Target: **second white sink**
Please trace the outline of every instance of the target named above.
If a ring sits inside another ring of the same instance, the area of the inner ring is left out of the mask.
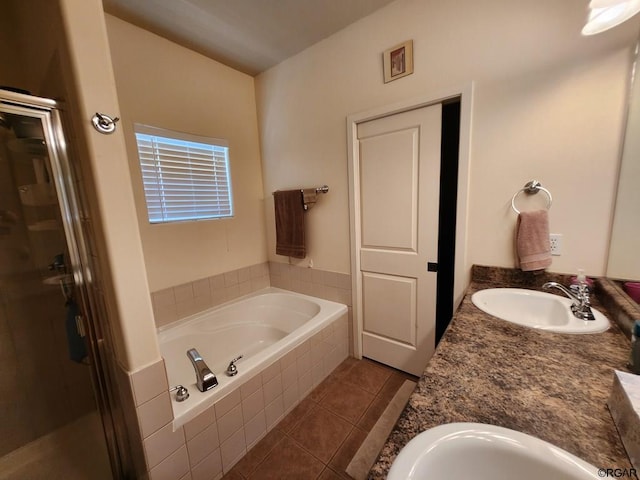
[[[565,480],[578,480],[597,479],[603,471],[562,449],[535,437],[509,429],[492,425],[472,423],[452,423],[438,426],[417,435],[402,449],[392,464],[387,480],[458,479],[493,480],[538,480],[542,479]]]
[[[575,334],[598,333],[606,331],[609,327],[609,321],[602,313],[592,308],[596,320],[582,320],[575,317],[571,311],[570,307],[572,303],[570,299],[548,293],[525,289],[509,288],[482,289],[470,297],[474,305],[483,311],[498,318],[527,327],[561,333]]]

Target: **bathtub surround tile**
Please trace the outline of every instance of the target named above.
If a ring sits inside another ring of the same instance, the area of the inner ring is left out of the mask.
[[[247,295],[248,294],[252,292],[251,282],[252,281],[248,280],[238,284],[238,290],[239,296]]]
[[[274,400],[278,396],[279,396],[283,393],[282,382],[280,372],[278,374],[266,383],[265,383],[263,387],[264,391],[264,400],[267,404]]]
[[[175,304],[176,300],[173,288],[167,288],[155,292],[151,294],[152,298],[152,304],[156,307],[164,307]]]
[[[136,407],[152,399],[168,389],[167,377],[164,362],[162,359],[148,367],[136,372],[131,375],[131,381]]]
[[[111,365],[111,368],[115,373],[114,377],[122,408],[128,440],[130,447],[129,451],[137,477],[141,478],[147,474],[146,459],[143,446],[143,440],[139,425],[138,412],[135,403],[131,375],[122,368],[120,364],[116,361],[112,351],[107,346],[106,350],[107,354],[106,357]]]
[[[260,374],[258,374],[241,386],[241,397],[243,401],[250,396],[256,391],[262,387],[262,379]]]
[[[150,480],[172,480],[182,477],[188,473],[190,469],[189,467],[188,458],[186,447],[182,446],[182,447],[165,459],[159,464],[150,470],[149,475]]]
[[[219,439],[217,425],[214,423],[205,429],[187,442],[187,448],[189,456],[190,465],[194,466],[202,461],[206,457],[218,449],[220,444]]]
[[[179,319],[184,318],[195,314],[199,312],[199,307],[196,303],[195,297],[187,300],[176,303],[175,308],[176,306],[176,312]]]
[[[267,384],[271,380],[277,376],[281,371],[279,362],[274,362],[262,371],[262,378],[263,384]]]
[[[215,422],[215,409],[213,405],[211,407],[187,423],[186,423],[184,427],[185,433],[185,437],[187,441],[192,439],[198,434]]]
[[[173,420],[173,414],[168,390],[138,407],[137,412],[140,430],[143,438],[147,437]]]
[[[210,289],[212,293],[216,290],[220,290],[225,288],[225,279],[224,274],[219,274],[208,278],[209,278]]]
[[[193,294],[194,298],[201,297],[211,297],[210,283],[208,278],[203,279],[192,282]]]
[[[159,307],[153,304],[154,318],[156,325],[156,327],[160,327],[168,325],[179,320],[176,304],[172,303],[173,304]]]
[[[185,302],[189,301],[194,299],[194,293],[193,282],[184,284],[173,287],[175,299],[176,303]]]
[[[263,276],[255,278],[251,278],[250,283],[251,292],[252,291],[256,291],[270,286],[269,277],[268,275],[263,275]]]
[[[299,377],[300,377],[307,373],[311,368],[311,351],[312,350],[308,349],[297,358],[297,372]],[[309,346],[308,342],[305,342],[306,345]]]
[[[313,388],[313,382],[311,372],[307,371],[306,373],[299,377],[298,383],[299,389],[299,393],[300,397],[304,397],[310,393]]]
[[[174,432],[171,424],[167,424],[162,428],[143,440],[147,464],[147,468],[150,470],[183,446],[185,442],[184,432],[182,427]]]
[[[287,413],[293,409],[298,403],[300,399],[298,384],[296,379],[296,382],[284,391],[283,396],[284,411]]]
[[[217,422],[220,442],[223,443],[238,431],[242,429],[243,421],[241,405],[238,405],[216,421]]]
[[[264,410],[260,410],[251,420],[245,422],[244,432],[247,449],[252,447],[261,439],[266,435],[266,418]]]
[[[282,369],[282,381],[283,389],[286,390],[293,385],[297,383],[298,375],[297,363],[293,363]]]
[[[225,288],[225,295],[228,301],[232,300],[241,296],[239,283]]]
[[[191,472],[191,480],[211,480],[222,476],[223,469],[220,449],[217,449],[208,455],[198,464],[192,467]]]
[[[242,401],[242,412],[245,423],[246,423],[254,417],[260,412],[264,410],[265,403],[264,396],[262,388],[260,388],[251,395]]]
[[[237,270],[237,283],[240,284],[249,281],[251,277],[251,267],[244,267]]]
[[[160,290],[151,294],[156,327],[166,326],[187,316],[195,314],[247,294],[271,286],[268,263],[264,263],[249,266]]]
[[[240,429],[222,444],[221,449],[221,454],[223,469],[224,472],[229,471],[247,452],[244,429]]]
[[[235,389],[227,395],[215,403],[215,407],[216,417],[219,420],[231,410],[235,407],[241,403],[241,392],[239,389]]]
[[[283,397],[284,396],[280,395],[265,407],[265,413],[267,425],[267,429],[270,430],[276,426],[281,420],[284,415]]]

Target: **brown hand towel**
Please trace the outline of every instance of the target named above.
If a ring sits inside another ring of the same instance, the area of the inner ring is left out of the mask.
[[[551,265],[552,261],[550,249],[548,215],[547,210],[538,210],[529,212],[521,212],[519,215],[516,230],[516,249],[521,271],[527,271],[542,270]]]
[[[302,194],[299,190],[278,191],[274,192],[275,217],[276,229],[276,254],[298,258],[306,258],[304,212]]]

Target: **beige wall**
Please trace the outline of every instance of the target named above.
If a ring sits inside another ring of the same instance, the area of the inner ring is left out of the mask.
[[[593,275],[604,274],[616,178],[630,51],[638,26],[638,19],[600,36],[585,38],[578,34],[585,20],[586,2],[581,0],[522,2],[499,0],[453,2],[445,0],[399,0],[260,75],[256,82],[262,149],[265,195],[279,188],[327,183],[332,189],[309,214],[309,254],[318,268],[349,273],[349,238],[346,119],[347,115],[474,82],[467,247],[469,263],[514,267],[513,238],[516,215],[510,208],[510,199],[528,180],[537,179],[553,193],[555,202],[550,213],[551,232],[563,234],[563,255],[554,259],[551,271],[571,272],[580,266]],[[409,38],[414,40],[415,73],[388,84],[382,82],[381,52]],[[271,202],[266,206],[270,261],[287,261],[274,255],[273,207]]]
[[[266,249],[262,181],[253,78],[243,74],[107,14],[107,23],[122,117],[122,127],[126,137],[131,172],[150,290],[155,291],[266,261]],[[230,162],[235,215],[233,219],[151,225],[148,221],[133,129],[134,122],[178,131],[229,140]]]

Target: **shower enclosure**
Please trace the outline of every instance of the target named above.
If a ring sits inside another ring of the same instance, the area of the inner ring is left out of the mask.
[[[123,477],[122,458],[108,380],[108,369],[101,351],[104,332],[96,318],[102,314],[92,291],[91,245],[86,226],[88,219],[81,209],[76,172],[69,160],[61,123],[61,114],[55,101],[0,89],[0,480],[29,478],[108,479]]]

